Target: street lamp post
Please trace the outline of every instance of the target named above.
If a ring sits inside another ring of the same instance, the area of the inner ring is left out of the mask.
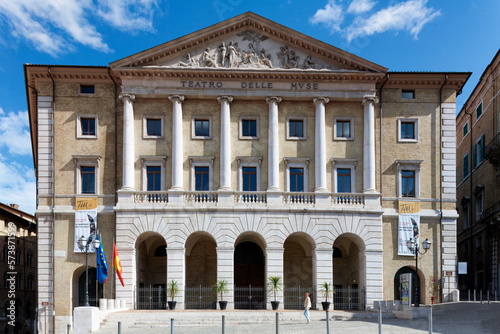
[[[422,242],[422,246],[424,250],[422,253],[420,250],[420,246],[419,246],[417,241],[415,241],[411,238],[407,242],[407,246],[411,253],[415,255],[416,261],[416,277],[415,298],[415,307],[419,307],[420,299],[419,290],[419,286],[418,263],[418,257],[420,254],[424,254],[430,249],[431,243],[428,239]]]
[[[90,244],[92,244],[95,250],[99,247],[100,243],[100,241],[96,238],[95,238],[93,233],[92,232],[87,239],[83,236],[79,239],[78,239],[77,243],[79,248],[82,252],[85,251],[86,257],[86,269],[85,267],[86,275],[86,280],[85,301],[85,306],[87,307],[91,305],[89,305],[88,282],[88,253]]]

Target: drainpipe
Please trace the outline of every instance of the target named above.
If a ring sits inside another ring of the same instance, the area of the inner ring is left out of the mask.
[[[111,69],[112,68],[108,67],[108,74],[114,85],[114,126],[115,130],[114,143],[114,160],[115,164],[114,169],[114,193],[115,199],[114,203],[117,204],[117,144],[118,146],[117,137],[117,83],[113,78],[111,74]],[[116,240],[116,210],[115,213],[115,226],[113,242]],[[113,275],[113,280],[114,286],[116,289],[116,275]],[[115,299],[116,297],[116,291],[115,293]],[[113,294],[113,287],[112,292]]]
[[[382,201],[382,191],[383,187],[382,172],[382,141],[382,133],[383,135],[382,128],[382,124],[383,108],[382,103],[383,105],[383,101],[382,96],[383,98],[382,90],[386,83],[388,82],[389,78],[389,74],[386,74],[386,79],[379,89],[379,100],[380,116],[379,137],[379,172],[380,172],[379,176],[381,200]],[[380,203],[382,206],[382,202]]]
[[[52,146],[52,166],[53,170],[52,177],[53,178],[52,187],[53,194],[52,195],[52,214],[53,218],[52,227],[52,263],[52,286],[53,302],[52,308],[53,332],[55,332],[55,256],[54,258],[55,250],[55,222],[56,218],[55,209],[55,195],[56,173],[55,160],[56,156],[55,151],[55,82],[51,73],[50,66],[46,69],[48,70],[48,74],[52,82]]]
[[[439,208],[440,224],[442,230],[443,208],[442,210],[443,205],[442,194],[442,181],[443,183],[442,176],[442,147],[443,143],[442,138],[442,109],[443,111],[442,104],[442,91],[444,87],[448,80],[448,75],[446,72],[445,77],[445,79],[439,91],[439,117],[440,131],[439,135],[440,141],[440,146],[439,150],[440,154],[439,160],[440,158],[439,180],[440,184],[439,185],[440,192],[439,193],[439,200],[440,206]],[[441,245],[443,241],[441,236],[441,238]],[[442,301],[442,296],[441,299]]]

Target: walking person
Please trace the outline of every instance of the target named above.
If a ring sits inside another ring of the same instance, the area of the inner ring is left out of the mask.
[[[310,323],[309,310],[311,307],[311,301],[309,297],[309,293],[307,292],[305,293],[304,308],[305,308],[304,315],[305,316],[307,321],[306,324],[308,324]]]

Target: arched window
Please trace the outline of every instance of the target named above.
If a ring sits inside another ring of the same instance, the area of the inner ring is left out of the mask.
[[[30,249],[27,253],[26,264],[29,267],[33,266],[32,265],[33,254],[31,250]]]
[[[29,274],[27,281],[27,290],[34,290],[34,288],[33,284],[34,278],[32,274]]]
[[[21,264],[21,251],[20,249],[16,249],[16,264]]]
[[[20,291],[22,284],[22,276],[19,272],[16,277],[16,285],[17,289],[19,289]]]

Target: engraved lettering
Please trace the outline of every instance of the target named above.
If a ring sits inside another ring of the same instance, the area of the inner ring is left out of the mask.
[[[217,88],[222,88],[223,85],[222,82],[217,82],[216,85]]]

